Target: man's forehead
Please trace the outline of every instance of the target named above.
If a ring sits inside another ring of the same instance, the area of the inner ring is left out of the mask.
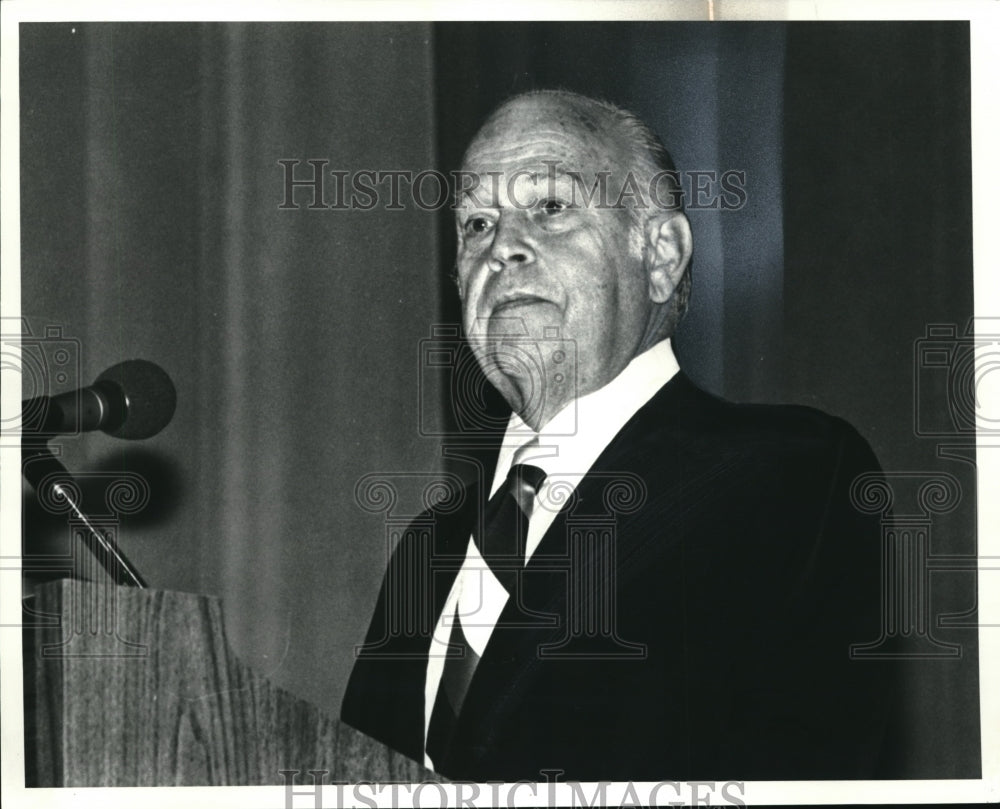
[[[525,171],[548,176],[556,165],[556,173],[589,175],[601,171],[613,171],[622,165],[623,140],[620,134],[600,125],[594,116],[585,114],[560,98],[543,96],[520,99],[498,110],[477,133],[466,152],[462,170],[471,174],[486,175],[491,172]]]

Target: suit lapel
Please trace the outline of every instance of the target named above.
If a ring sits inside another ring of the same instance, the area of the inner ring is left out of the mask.
[[[633,416],[599,456],[547,530],[528,563],[523,581],[522,605],[510,598],[500,617],[471,683],[458,728],[459,742],[464,745],[480,744],[492,723],[488,717],[528,686],[542,664],[538,649],[560,642],[566,635],[568,536],[578,528],[607,524],[607,520],[616,520],[615,510],[609,510],[609,487],[616,486],[625,499],[617,502],[627,504],[633,495],[642,499],[648,496],[645,461],[637,461],[636,447],[662,436],[677,420],[677,411],[688,404],[691,393],[702,395],[679,373]],[[623,529],[615,534],[615,555],[619,561],[634,554],[633,544],[663,540],[659,537],[649,537]],[[632,515],[617,517],[618,528]],[[526,614],[521,606],[527,606],[534,614]],[[667,532],[667,542],[678,537]],[[582,563],[593,566],[593,559]]]
[[[671,432],[681,409],[689,405],[692,396],[704,395],[689,382],[682,372],[677,372],[644,406],[639,409],[602,451],[547,530],[528,565],[541,563],[545,558],[565,557],[569,523],[578,520],[582,522],[602,517],[614,518],[632,510],[633,497],[643,501],[650,496],[647,483],[650,462],[636,454],[637,447],[656,445],[661,456],[665,450],[663,437]]]

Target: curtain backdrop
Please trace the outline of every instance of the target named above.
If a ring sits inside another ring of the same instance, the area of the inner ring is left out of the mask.
[[[295,189],[299,210],[280,210],[286,192],[282,159],[299,159],[296,178],[311,177],[309,159],[326,159],[329,171],[432,167],[435,128],[428,25],[67,25],[22,25],[23,307],[36,334],[53,324],[81,342],[83,383],[123,358],[144,357],[163,365],[178,386],[178,413],[163,434],[134,445],[96,434],[60,441],[70,470],[128,469],[146,476],[153,492],[149,508],[124,520],[120,542],[153,586],[223,596],[233,645],[242,656],[278,683],[335,712],[379,585],[386,552],[382,518],[356,507],[354,484],[370,471],[434,470],[439,449],[417,432],[418,341],[428,333],[439,306],[435,215],[411,207],[387,213],[309,209],[311,188]],[[56,519],[46,529],[65,544]]]
[[[173,423],[157,437],[134,445],[95,434],[58,441],[65,463],[97,489],[118,469],[139,473],[150,483],[151,501],[119,524],[120,542],[154,586],[224,597],[234,649],[271,680],[335,713],[391,547],[393,520],[418,509],[422,488],[448,465],[440,455],[443,428],[455,426],[448,375],[426,360],[428,346],[453,345],[459,309],[449,280],[455,238],[447,211],[313,208],[313,159],[324,173],[326,202],[333,203],[330,171],[453,169],[485,113],[511,92],[554,85],[606,97],[635,110],[659,131],[682,171],[744,171],[746,200],[737,210],[690,209],[695,241],[693,306],[675,341],[683,368],[708,390],[738,400],[797,402],[823,408],[855,423],[892,474],[950,475],[960,485],[961,504],[933,518],[932,552],[975,554],[975,457],[943,458],[916,420],[947,417],[946,389],[916,414],[917,351],[930,323],[965,325],[972,312],[967,25],[958,24],[135,24],[21,25],[22,283],[23,312],[34,335],[80,345],[80,377],[52,383],[55,391],[91,382],[103,368],[133,356],[157,361],[173,376],[180,401]],[[961,647],[957,658],[910,661],[903,707],[912,743],[898,754],[900,776],[947,778],[979,775],[974,575],[947,571],[934,577],[932,592],[937,640]],[[68,551],[66,525],[26,496],[27,567]],[[377,472],[400,491],[392,513],[354,494],[359,480]],[[283,161],[297,161],[290,205]]]
[[[870,440],[894,490],[893,512],[899,525],[926,526],[930,560],[922,573],[929,600],[926,657],[908,660],[899,703],[911,744],[898,752],[901,774],[940,773],[939,778],[978,774],[979,745],[977,606],[975,570],[957,570],[976,555],[976,474],[969,419],[975,397],[967,331],[973,313],[969,51],[968,23],[790,25],[788,33],[784,131],[784,202],[785,248],[783,377],[778,392],[786,400],[817,406],[847,418]],[[927,499],[925,486],[949,490],[937,505]]]

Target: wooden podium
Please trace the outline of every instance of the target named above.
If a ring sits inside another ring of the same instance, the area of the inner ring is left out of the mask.
[[[323,782],[412,782],[441,779],[418,764],[274,686],[254,673],[231,652],[225,638],[222,606],[218,599],[184,593],[148,590],[69,580],[45,583],[25,604],[24,652],[26,785],[75,787],[286,784],[282,770],[297,770],[296,784],[313,784],[308,770],[326,771]]]

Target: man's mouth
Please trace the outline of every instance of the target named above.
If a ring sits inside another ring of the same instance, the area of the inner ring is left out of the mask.
[[[538,296],[527,294],[529,295],[520,295],[500,301],[492,307],[492,315],[500,314],[507,310],[535,304],[551,303],[546,299]]]

